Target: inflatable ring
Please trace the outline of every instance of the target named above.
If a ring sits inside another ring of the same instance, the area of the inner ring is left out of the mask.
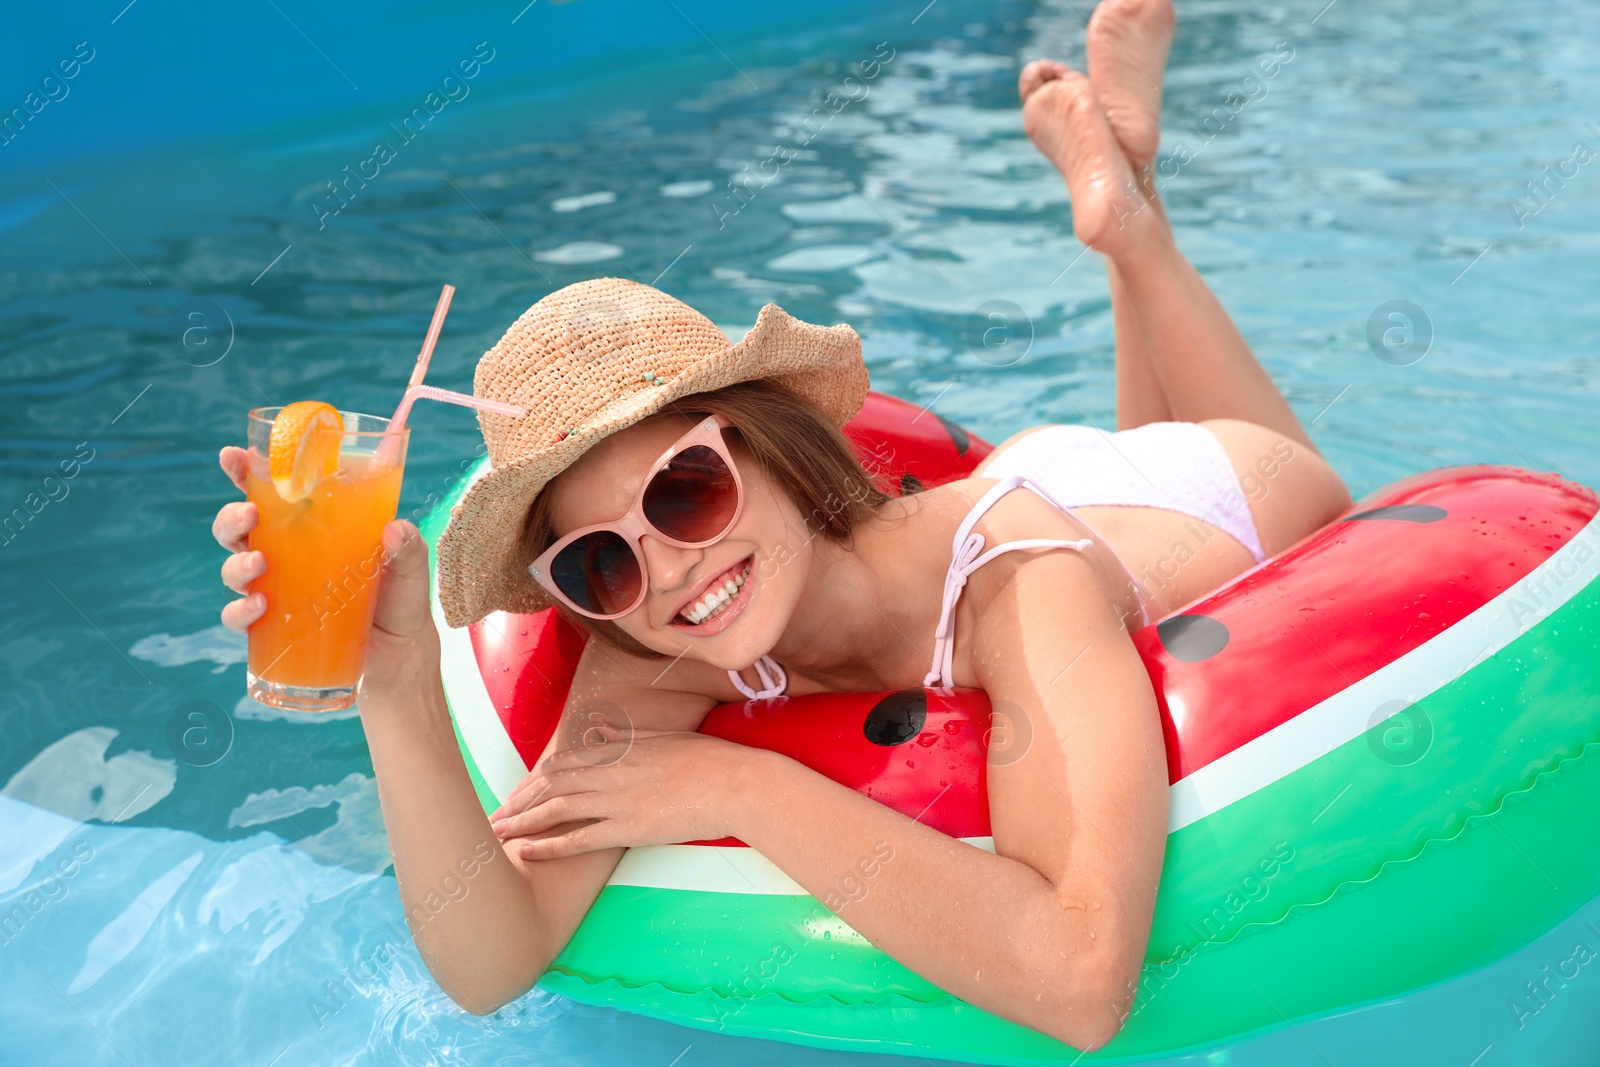
[[[1221,1046],[1244,1035],[1404,994],[1485,965],[1533,941],[1600,893],[1600,526],[1596,494],[1556,477],[1505,467],[1467,466],[1422,473],[1374,493],[1338,520],[1187,608],[1132,635],[1159,697],[1171,778],[1168,848],[1141,985],[1121,1033],[1083,1060],[1132,1061]],[[630,849],[540,988],[689,1026],[817,1046],[1008,1064],[1073,1062],[1078,1051],[956,999],[880,952],[763,857],[733,840]],[[824,694],[716,707],[702,731],[786,754],[940,831],[990,849],[985,764],[1027,744],[1020,725],[976,690],[913,689],[892,693]],[[550,613],[493,616],[460,631],[446,628],[438,610],[445,687],[466,763],[488,811],[520,781],[554,729],[584,637]],[[847,431],[869,465],[898,487],[931,485],[968,473],[990,447],[957,427],[876,393]],[[481,461],[422,526],[433,543]],[[891,855],[861,861],[863,880]]]

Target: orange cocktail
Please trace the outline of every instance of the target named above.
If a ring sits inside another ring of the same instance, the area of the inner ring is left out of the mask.
[[[389,420],[308,402],[283,408],[263,408],[250,412],[250,468],[245,491],[258,510],[258,524],[249,536],[250,548],[264,553],[267,570],[249,588],[266,596],[266,613],[249,627],[248,670],[249,695],[268,705],[306,711],[329,711],[352,707],[362,673],[383,556],[380,531],[396,515],[408,428],[404,428],[380,449]]]

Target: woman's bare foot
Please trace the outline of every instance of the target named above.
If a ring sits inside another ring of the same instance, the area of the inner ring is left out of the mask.
[[[1135,179],[1134,172],[1099,103],[1094,88],[1084,75],[1051,61],[1037,61],[1024,69],[1018,88],[1024,95],[1024,128],[1041,152],[1057,166],[1067,181],[1072,208],[1074,231],[1080,242],[1114,258],[1138,235],[1160,221]]]
[[[1040,59],[1029,63],[1024,68],[1019,78],[1019,96],[1025,104],[1035,91],[1048,81],[1060,79],[1072,70],[1064,64],[1049,59]]]
[[[1086,34],[1087,72],[1107,118],[1135,173],[1142,173],[1154,159],[1158,146],[1163,75],[1176,21],[1171,0],[1104,0],[1091,15]]]

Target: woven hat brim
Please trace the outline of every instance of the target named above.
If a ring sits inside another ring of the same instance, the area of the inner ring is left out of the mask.
[[[814,404],[841,428],[859,411],[870,385],[858,334],[847,325],[824,327],[797,320],[770,303],[744,338],[687,366],[662,387],[620,395],[568,436],[527,453],[484,475],[463,495],[437,545],[438,596],[448,626],[461,628],[497,610],[524,614],[551,606],[551,599],[526,571],[534,556],[522,542],[525,517],[534,499],[548,482],[599,441],[655,413],[677,399],[747,381],[766,380]]]

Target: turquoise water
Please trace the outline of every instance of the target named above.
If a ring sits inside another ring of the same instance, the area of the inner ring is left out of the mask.
[[[0,1062],[26,1064],[647,1064],[844,1063],[868,1058],[718,1037],[533,994],[485,1020],[462,1014],[435,988],[403,932],[365,742],[354,716],[292,717],[244,701],[243,643],[215,625],[224,598],[209,521],[231,492],[213,462],[218,446],[242,440],[246,407],[313,397],[381,413],[395,403],[442,282],[459,289],[429,381],[465,390],[476,358],[523,308],[555,286],[603,273],[657,282],[738,335],[769,299],[814,322],[849,321],[861,331],[875,383],[996,440],[1037,421],[1111,423],[1111,329],[1102,270],[1073,240],[1060,181],[1021,136],[1013,80],[1025,57],[1079,58],[1083,15],[1076,4],[813,5],[777,12],[723,3],[402,6],[380,14],[280,0],[227,14],[198,4],[117,3],[93,10],[30,10],[0,44],[0,110],[14,107],[83,40],[94,54],[0,150],[0,506],[24,511],[0,539],[0,649],[7,685],[0,766],[0,913],[40,890],[44,904],[0,943]],[[1430,466],[1485,461],[1529,466],[1600,486],[1595,343],[1599,167],[1573,146],[1600,151],[1600,108],[1593,15],[1580,3],[1404,5],[1186,3],[1168,81],[1165,195],[1181,240],[1357,494]],[[1435,990],[1284,1029],[1184,1064],[1591,1062],[1600,1043],[1600,982],[1585,970],[1520,1029],[1509,1003],[1582,940],[1600,948],[1600,903],[1512,958]],[[479,441],[468,414],[437,406],[419,411],[401,514],[446,485]],[[228,749],[209,766],[170,738],[194,708],[216,708]],[[857,63],[892,53],[862,95],[826,120],[802,124]],[[370,160],[380,139],[395,149],[376,177],[330,201],[326,183]],[[409,141],[393,128],[432,92],[461,89]],[[972,317],[998,300],[1013,304],[1011,332],[979,344]],[[1375,311],[1395,300],[1414,304],[1387,346],[1367,339]],[[784,144],[799,151],[768,183],[728,188]],[[481,42],[493,57],[452,89],[442,79]],[[1266,80],[1252,66],[1282,41],[1294,57]]]

